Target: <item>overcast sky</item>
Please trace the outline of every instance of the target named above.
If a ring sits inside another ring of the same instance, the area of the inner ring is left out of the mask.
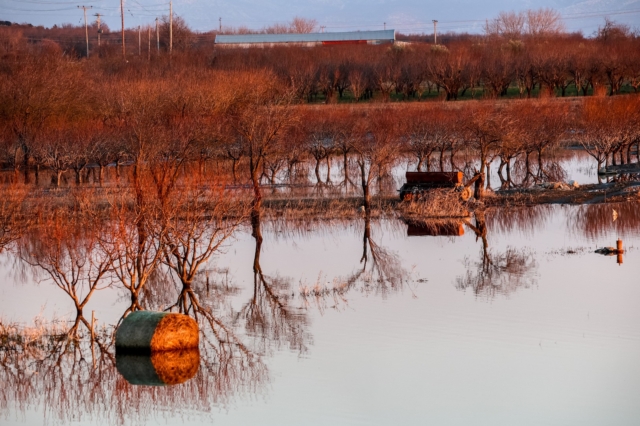
[[[640,30],[640,0],[553,0],[527,1],[489,0],[485,1],[453,0],[434,2],[419,0],[277,0],[270,1],[250,0],[174,0],[173,5],[174,14],[182,16],[191,28],[198,31],[217,30],[221,16],[223,26],[244,26],[257,29],[276,23],[284,23],[296,16],[317,20],[318,24],[326,27],[326,31],[338,31],[382,29],[386,21],[386,29],[392,28],[403,33],[431,33],[433,29],[432,19],[438,19],[438,32],[455,31],[480,32],[485,21],[494,17],[501,11],[517,11],[532,8],[548,7],[556,9],[564,16],[567,29],[571,31],[581,31],[586,35],[592,35],[604,21],[605,16]],[[120,0],[0,0],[0,20],[48,26],[65,23],[82,24],[83,14],[78,5],[94,6],[90,14],[101,13],[104,21],[113,31],[120,28]],[[169,0],[125,0],[125,27],[133,27],[152,23],[157,16],[169,15]]]

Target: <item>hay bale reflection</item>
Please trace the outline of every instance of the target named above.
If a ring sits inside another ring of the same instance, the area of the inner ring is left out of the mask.
[[[186,350],[155,352],[149,355],[139,354],[116,354],[116,367],[118,371],[130,384],[135,385],[160,386],[181,384],[194,377],[198,371],[200,360],[199,350],[195,348]]]

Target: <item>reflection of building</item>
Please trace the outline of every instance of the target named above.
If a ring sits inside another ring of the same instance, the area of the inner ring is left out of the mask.
[[[253,34],[231,35],[220,35],[216,36],[215,44],[220,46],[233,47],[269,47],[277,45],[299,45],[306,46],[325,45],[348,44],[374,44],[395,43],[395,30],[391,30],[344,32],[312,33],[296,34]]]

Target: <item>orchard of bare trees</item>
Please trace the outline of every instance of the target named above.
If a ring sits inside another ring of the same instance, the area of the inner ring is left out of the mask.
[[[151,192],[162,211],[193,178],[210,187],[249,189],[245,193],[252,201],[252,221],[258,222],[266,185],[313,186],[325,189],[342,186],[359,192],[368,211],[373,195],[394,192],[393,168],[429,171],[463,171],[468,178],[477,177],[476,198],[480,199],[484,188],[497,186],[490,181],[492,164],[497,170],[501,188],[528,187],[542,182],[562,180],[565,176],[556,159],[561,148],[580,147],[593,156],[598,168],[637,161],[640,138],[640,99],[637,94],[607,96],[640,89],[639,40],[629,29],[608,21],[595,38],[563,33],[555,18],[541,13],[526,15],[502,15],[492,22],[484,36],[463,37],[443,45],[416,44],[257,48],[249,49],[215,49],[192,42],[178,43],[172,55],[162,51],[147,55],[128,54],[126,62],[108,42],[89,59],[70,54],[74,49],[59,41],[25,37],[22,27],[0,27],[0,160],[6,185],[33,185],[27,188],[75,188],[126,187],[135,208],[142,209]],[[338,99],[365,100],[425,99],[431,93],[443,100],[475,98],[464,102],[409,102],[337,103]],[[178,34],[190,34],[185,22],[177,20]],[[333,105],[307,105],[318,98]],[[518,99],[499,99],[515,92]],[[570,93],[581,96],[560,99]]]

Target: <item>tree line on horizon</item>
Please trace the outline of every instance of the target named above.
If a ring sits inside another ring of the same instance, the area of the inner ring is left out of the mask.
[[[214,35],[195,34],[181,17],[174,18],[172,59],[168,57],[169,22],[166,16],[162,19],[157,37],[154,28],[149,31],[127,30],[127,67],[146,72],[144,68],[190,68],[195,72],[204,69],[232,71],[270,71],[284,84],[294,90],[299,102],[356,102],[366,100],[405,100],[519,97],[582,96],[605,93],[611,95],[640,91],[640,37],[627,26],[607,20],[593,37],[564,32],[560,16],[550,9],[517,12],[503,13],[487,23],[484,35],[459,34],[454,36],[441,36],[441,44],[426,43],[427,36],[399,35],[398,40],[408,40],[394,45],[369,46],[365,45],[321,46],[313,48],[297,46],[277,46],[266,48],[244,48],[214,47]],[[54,47],[71,60],[86,56],[84,28],[67,25],[50,29],[20,26],[0,27],[0,57],[10,63],[25,55],[37,55]],[[95,40],[91,39],[90,62],[98,62],[84,67],[99,67],[111,73],[123,70],[119,32],[112,35],[103,23],[102,45],[98,47]],[[260,32],[310,32],[317,23],[297,17],[292,23],[264,29]],[[91,32],[98,31],[94,23]]]

